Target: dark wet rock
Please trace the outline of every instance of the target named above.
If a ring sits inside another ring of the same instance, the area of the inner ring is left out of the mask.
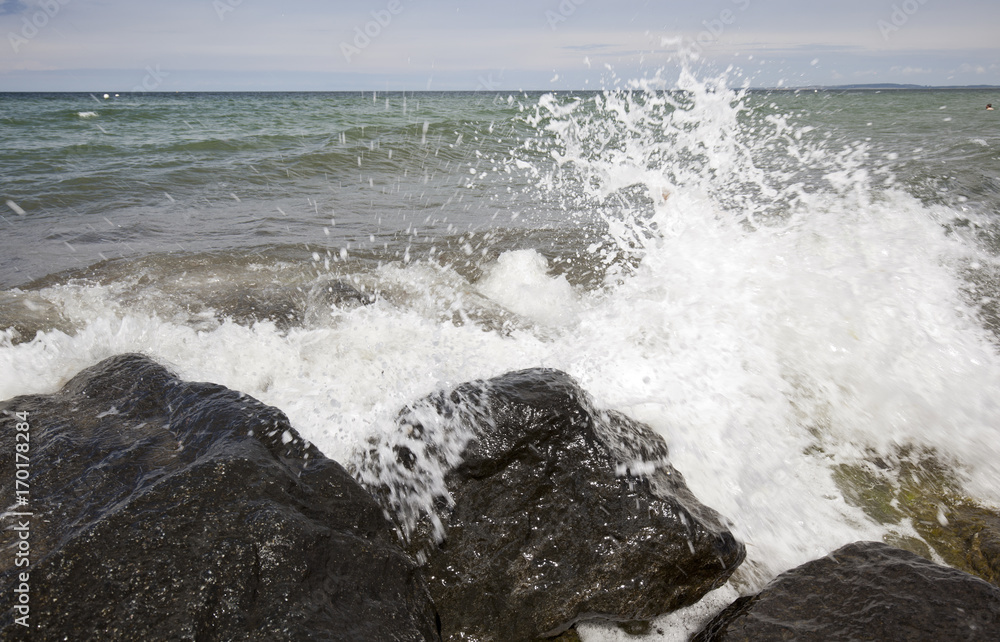
[[[436,615],[417,565],[403,551],[380,506],[340,467],[298,436],[280,411],[219,385],[182,382],[159,365],[140,355],[121,355],[83,371],[53,395],[19,397],[0,404],[0,471],[14,471],[17,412],[27,412],[30,428],[30,495],[26,510],[30,510],[30,640],[438,640]],[[13,554],[0,556],[0,638],[29,639],[11,611],[18,572]],[[15,530],[0,531],[0,550],[9,551],[17,544]],[[13,473],[0,476],[0,495],[14,498]]]
[[[599,617],[626,622],[645,620],[689,604],[723,583],[744,559],[745,550],[728,531],[724,519],[697,501],[667,460],[667,444],[649,428],[615,412],[597,412],[586,393],[565,373],[537,368],[464,385],[450,392],[436,394],[403,410],[395,428],[356,461],[358,474],[375,492],[409,535],[411,550],[426,561],[425,573],[441,616],[444,639],[514,641],[557,635],[579,621]]]
[[[793,640],[835,642],[841,640],[906,640],[910,641],[971,640],[994,641],[1000,632],[1000,589],[980,579],[956,569],[936,564],[912,553],[877,542],[859,542],[844,547],[821,559],[810,562],[779,576],[758,595],[739,599],[713,620],[694,640],[698,642]]]

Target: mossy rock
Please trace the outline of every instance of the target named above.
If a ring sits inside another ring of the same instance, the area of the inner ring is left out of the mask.
[[[955,510],[949,519],[966,544],[966,558],[972,573],[1000,587],[1000,514],[975,506],[963,506]]]
[[[898,525],[908,519],[921,539],[895,533],[886,537],[885,542],[930,559],[932,548],[947,564],[1000,586],[1000,514],[983,507],[963,494],[956,473],[931,451],[901,448],[892,458],[872,455],[868,460],[854,464],[841,464],[834,468],[833,477],[848,503],[861,509],[876,522],[885,525]]]

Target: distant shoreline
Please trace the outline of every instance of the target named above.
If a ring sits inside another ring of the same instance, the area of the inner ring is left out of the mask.
[[[812,86],[783,87],[773,88],[753,88],[753,90],[782,91],[819,90],[826,91],[849,90],[971,90],[1000,90],[1000,85],[960,85],[938,86],[887,83],[885,84],[856,84],[829,86],[818,85]]]

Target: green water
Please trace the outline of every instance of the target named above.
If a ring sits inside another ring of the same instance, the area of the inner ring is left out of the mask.
[[[27,213],[22,217],[4,206],[4,237],[0,244],[0,284],[9,286],[72,267],[84,267],[101,259],[162,251],[205,251],[317,242],[330,235],[346,244],[382,246],[417,225],[429,236],[498,225],[565,225],[565,196],[528,190],[532,180],[496,170],[541,134],[523,122],[539,95],[449,94],[199,94],[102,97],[85,94],[0,94],[0,176],[2,195]],[[745,100],[747,122],[780,114],[799,125],[814,128],[805,135],[822,141],[827,154],[859,143],[866,147],[865,169],[876,180],[898,185],[924,201],[994,214],[1000,211],[1000,178],[997,170],[1000,120],[982,107],[993,98],[988,91],[753,92]]]

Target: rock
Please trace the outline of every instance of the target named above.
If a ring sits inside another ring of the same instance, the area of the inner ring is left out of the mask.
[[[217,291],[205,297],[205,304],[215,309],[217,318],[221,320],[228,319],[240,325],[251,326],[256,323],[270,321],[280,330],[285,330],[302,324],[305,316],[305,305],[306,295],[293,287],[285,286],[250,286]]]
[[[642,636],[649,635],[652,630],[652,623],[647,621],[632,621],[630,622],[622,622],[618,624],[619,628],[627,634],[635,636]]]
[[[695,638],[695,642],[781,640],[793,639],[806,641],[875,640],[937,641],[942,640],[996,640],[1000,627],[1000,589],[980,579],[956,569],[936,564],[912,553],[877,542],[859,542],[844,547],[821,559],[810,562],[779,576],[756,596],[742,598],[721,613]]]
[[[349,308],[373,304],[375,296],[364,293],[345,283],[334,280],[321,280],[307,289],[285,285],[271,285],[255,284],[214,292],[204,297],[204,303],[215,310],[218,319],[229,319],[238,324],[250,326],[257,322],[272,321],[278,329],[283,331],[303,324],[308,321],[328,316],[332,308]]]
[[[745,557],[745,547],[737,543],[718,514],[699,503],[667,460],[667,444],[647,427],[615,412],[597,412],[587,394],[567,374],[553,370],[533,369],[466,384],[450,392],[436,394],[403,410],[394,428],[354,461],[357,474],[376,494],[409,537],[410,551],[426,560],[425,574],[441,616],[444,639],[517,641],[557,635],[581,620],[598,617],[627,622],[642,621],[689,604],[724,583]]]
[[[963,563],[960,567],[995,585],[1000,587],[1000,516],[996,513],[975,505],[964,504],[954,508],[948,513],[947,522],[965,541]]]
[[[847,502],[860,508],[877,523],[892,526],[904,524],[916,532],[920,539],[904,535],[897,529],[890,530],[885,542],[931,559],[935,553],[947,564],[1000,586],[1000,515],[965,495],[953,467],[949,465],[931,450],[901,447],[889,456],[879,456],[873,453],[866,459],[852,464],[842,464],[833,469],[833,478],[842,491]]]
[[[0,495],[14,498],[16,413],[27,413],[30,441],[30,490],[26,510],[30,510],[30,639],[175,640],[439,640],[437,617],[418,567],[400,548],[396,534],[377,503],[340,467],[298,436],[281,412],[219,385],[182,382],[159,365],[140,355],[121,355],[81,372],[55,394],[19,397],[0,404],[0,471]],[[0,638],[28,639],[12,610],[18,573],[13,554],[0,556]],[[18,544],[7,515],[0,548],[10,552]]]
[[[36,292],[16,290],[0,291],[0,344],[8,341],[13,345],[29,342],[40,332],[49,332],[56,330],[68,333],[73,332],[74,326],[55,305]]]

